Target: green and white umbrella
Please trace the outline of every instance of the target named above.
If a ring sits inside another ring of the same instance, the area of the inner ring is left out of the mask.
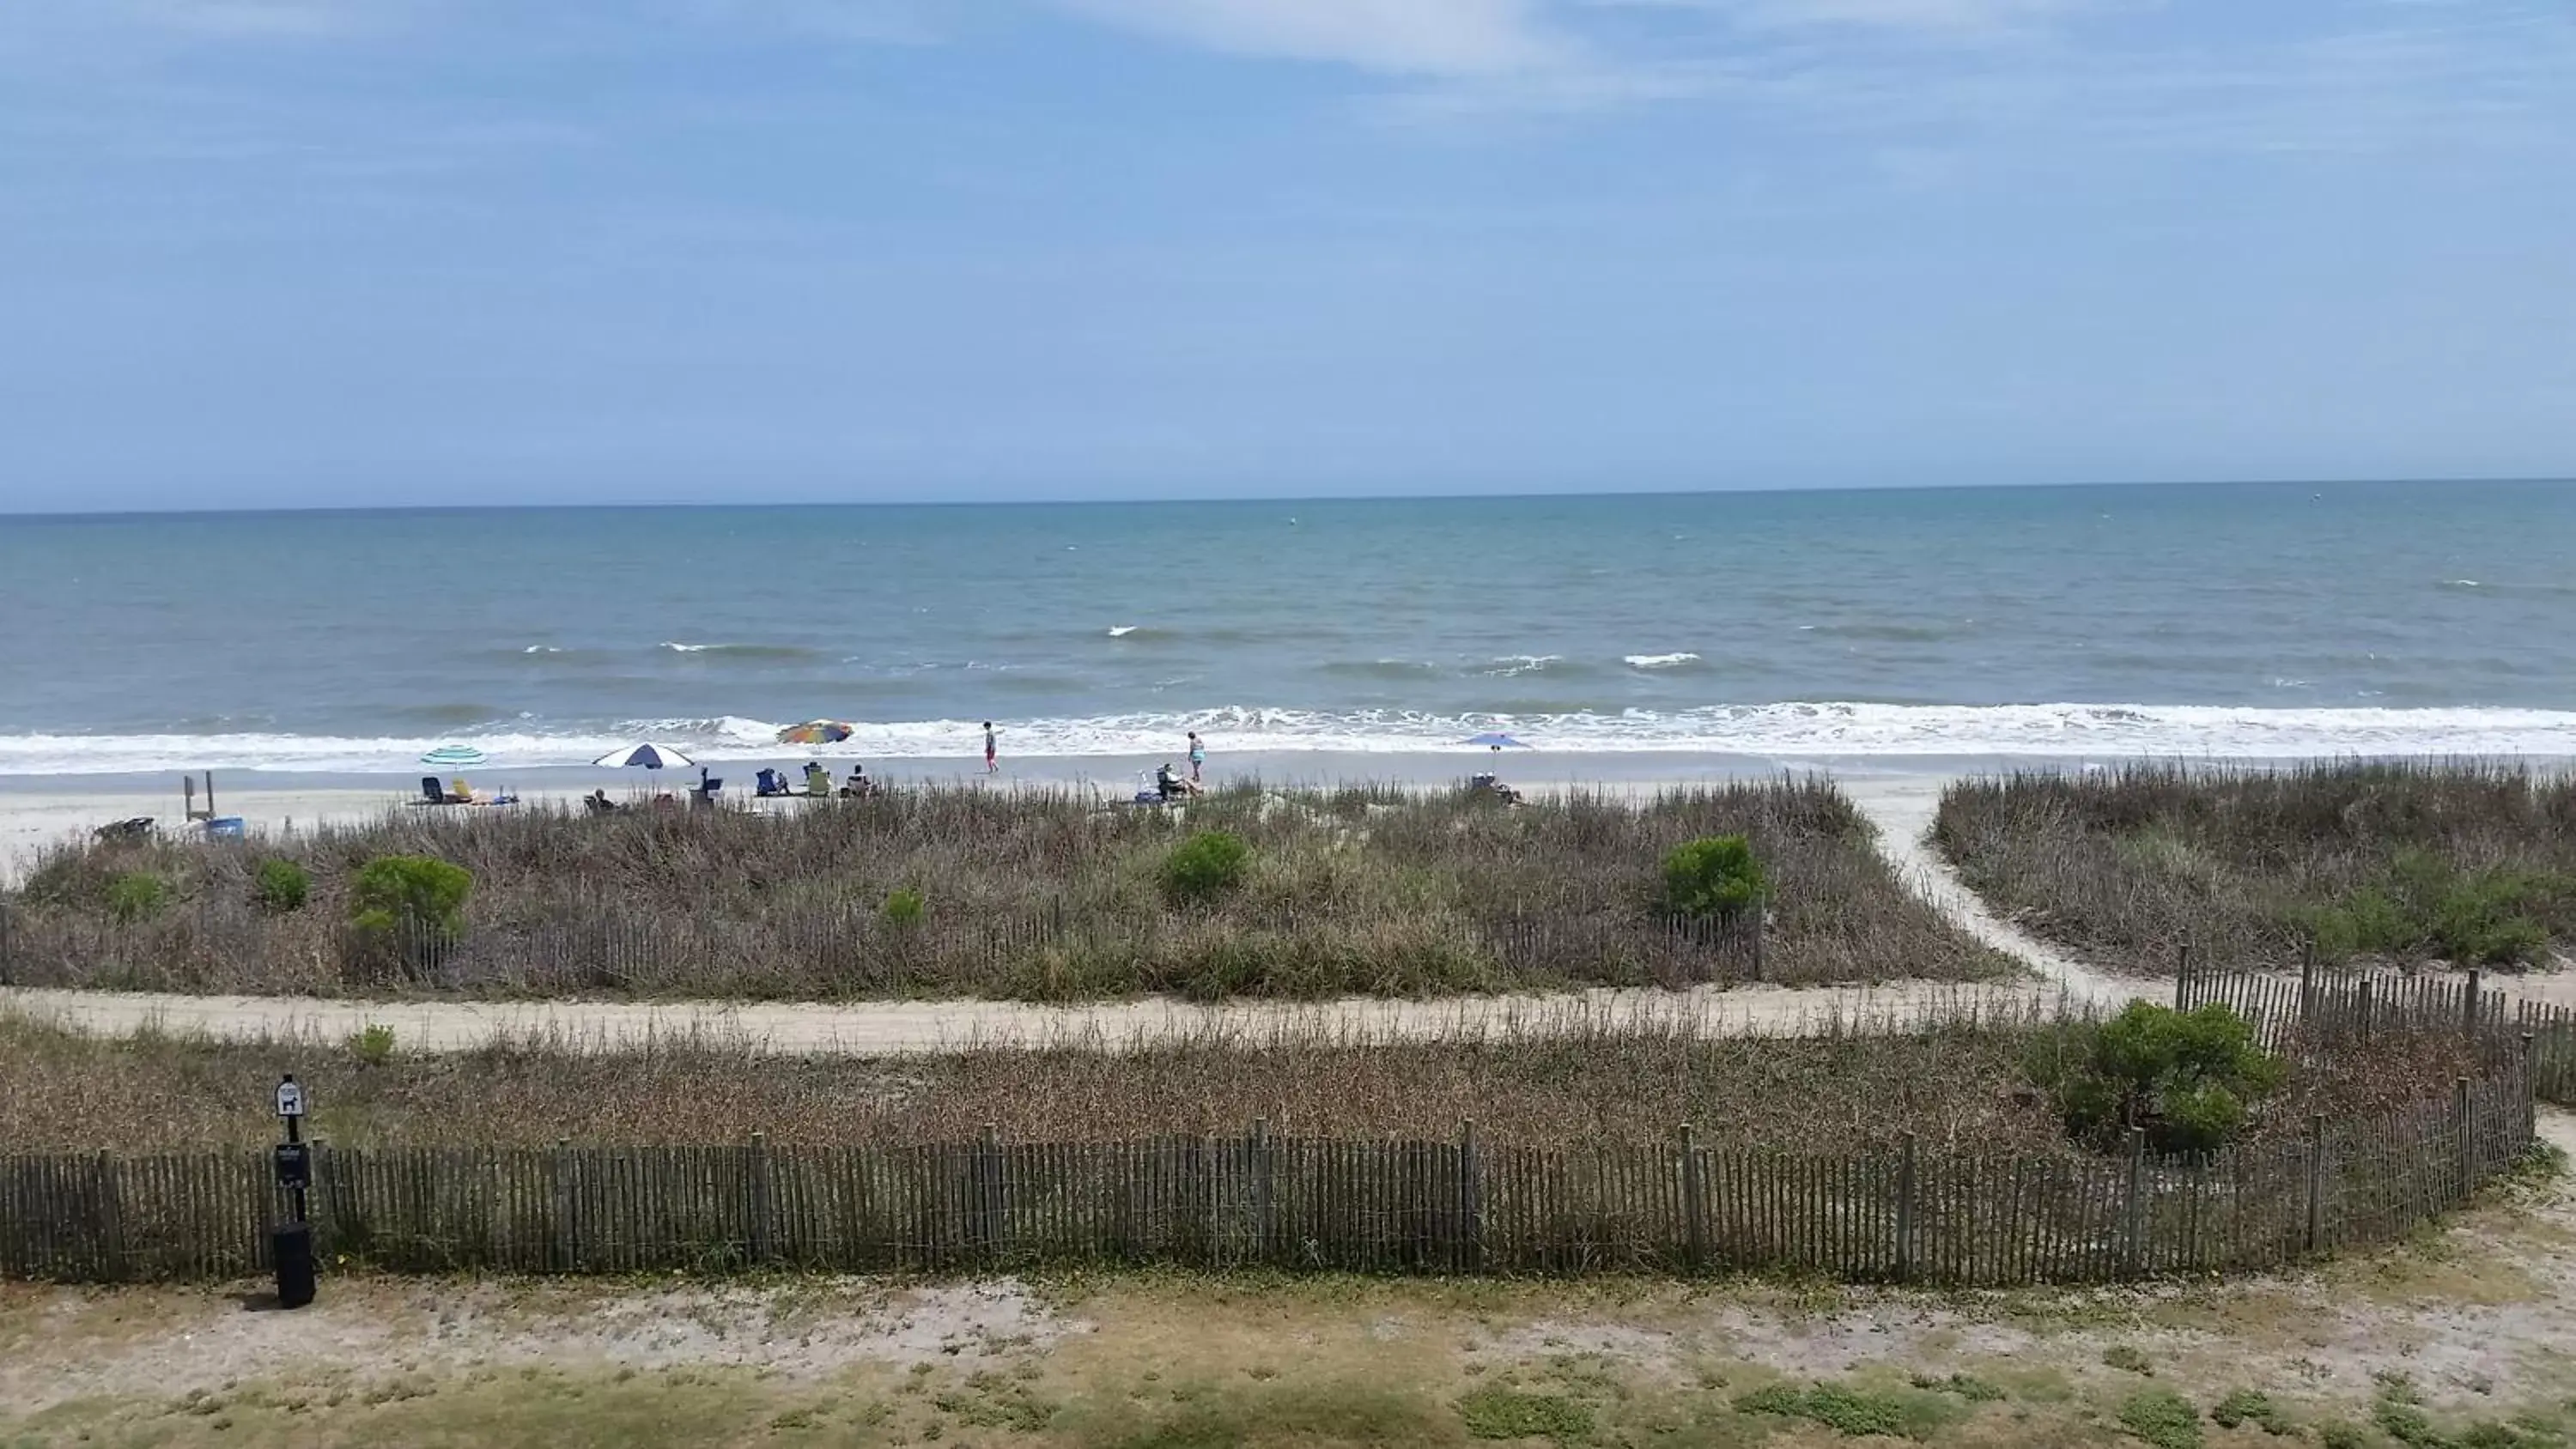
[[[479,766],[486,763],[487,757],[482,751],[471,746],[455,745],[444,745],[431,750],[420,757],[420,763],[437,768],[462,768]]]

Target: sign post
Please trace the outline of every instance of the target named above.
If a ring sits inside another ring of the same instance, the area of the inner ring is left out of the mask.
[[[276,1146],[274,1156],[277,1183],[291,1194],[292,1220],[272,1229],[272,1255],[276,1270],[280,1306],[291,1309],[308,1305],[315,1297],[315,1270],[307,1208],[307,1192],[311,1179],[311,1148],[302,1138],[300,1125],[306,1110],[304,1092],[291,1074],[284,1076],[275,1093],[275,1110],[283,1125],[285,1140]]]

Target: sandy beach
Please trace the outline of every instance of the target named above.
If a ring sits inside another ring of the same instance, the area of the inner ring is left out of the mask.
[[[1586,789],[1635,794],[1779,771],[1778,764],[1739,755],[1647,756],[1452,753],[1221,755],[1208,771],[1211,786],[1249,778],[1286,787],[1380,781],[1431,789],[1456,784],[1481,771],[1496,770],[1520,789],[1541,794]],[[189,828],[177,775],[0,776],[0,884],[16,884],[43,848],[124,819],[149,816],[164,833]],[[422,770],[402,775],[300,775],[282,772],[215,772],[217,815],[240,818],[247,832],[277,834],[369,820],[387,811],[419,809]],[[1122,801],[1140,787],[1167,757],[1056,756],[1006,759],[1004,771],[988,776],[954,759],[868,762],[871,776],[893,786],[929,782],[1003,788],[1071,788]],[[557,769],[470,771],[466,776],[479,792],[510,791],[524,803],[570,805],[599,788],[622,800],[684,790],[695,783],[696,773]],[[1835,774],[1846,788],[1932,792],[1956,769]],[[762,762],[783,769],[791,762],[783,755],[763,761],[711,763],[729,801],[745,801]],[[800,800],[750,801],[758,809],[801,809]],[[846,771],[846,761],[833,760],[836,779]]]

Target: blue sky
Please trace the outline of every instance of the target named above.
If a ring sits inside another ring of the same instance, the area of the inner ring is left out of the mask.
[[[0,508],[221,507],[527,501],[1084,497],[2576,473],[2576,15],[2560,0],[603,0],[23,0],[0,8]]]

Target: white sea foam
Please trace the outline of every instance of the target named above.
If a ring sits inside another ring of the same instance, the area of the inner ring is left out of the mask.
[[[1675,711],[1526,715],[1238,708],[1013,721],[1008,736],[1018,756],[1127,756],[1165,752],[1185,731],[1196,730],[1227,754],[1323,752],[1374,754],[1452,750],[1478,731],[1503,727],[1544,752],[1561,754],[1712,753],[1769,758],[1842,759],[1901,756],[2090,758],[2136,756],[2278,759],[2348,755],[2526,755],[2576,758],[2576,711],[2493,709],[2297,709],[2124,705],[1911,706],[1855,703],[1788,703]],[[0,735],[0,775],[56,775],[213,769],[341,773],[410,771],[419,755],[437,744],[471,745],[501,767],[577,765],[638,738],[665,738],[717,761],[778,757],[775,722],[730,716],[709,720],[644,720],[563,732],[525,729],[468,736],[323,737],[257,733],[88,736],[53,734]],[[811,753],[895,759],[967,758],[981,747],[976,721],[859,722],[851,741]]]
[[[1624,662],[1634,668],[1645,670],[1670,669],[1702,661],[1702,655],[1690,652],[1677,652],[1661,654],[1635,654],[1623,656]]]
[[[564,652],[560,647],[540,644],[527,646],[522,650],[523,654],[533,655],[546,654],[558,654]]]
[[[1120,625],[1110,627],[1107,631],[1107,636],[1111,638],[1124,638],[1136,632],[1139,626],[1133,625]]]

